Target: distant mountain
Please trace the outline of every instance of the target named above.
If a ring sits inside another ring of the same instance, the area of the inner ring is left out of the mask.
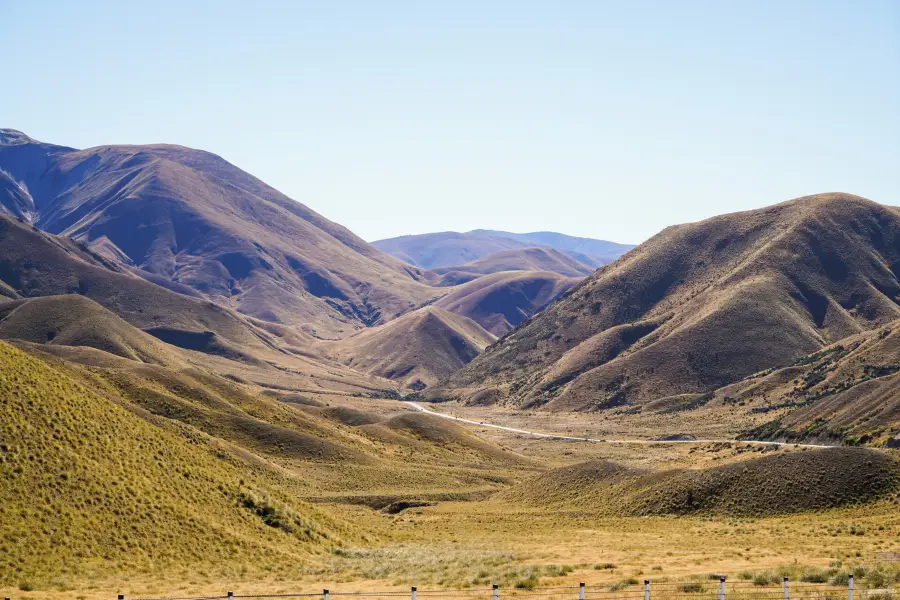
[[[636,246],[596,239],[572,236],[549,231],[519,234],[501,231],[489,230],[475,230],[470,232],[480,236],[505,237],[531,245],[545,246],[565,252],[575,259],[596,268],[614,261]]]
[[[551,232],[540,232],[521,234],[488,230],[476,230],[464,233],[448,232],[404,236],[376,241],[372,244],[393,256],[410,264],[426,269],[463,265],[488,255],[507,250],[522,249],[535,246],[542,246],[560,250],[576,260],[591,267],[597,267],[613,261],[635,246],[599,240],[569,236]]]
[[[579,282],[581,278],[568,278],[552,272],[518,271],[505,271],[480,277],[454,289],[434,304],[449,311],[471,319],[496,336],[503,336],[528,318],[544,309]]]
[[[173,145],[104,146],[82,150],[38,142],[16,130],[0,129],[0,209],[48,232],[69,236],[155,282],[180,286],[250,316],[273,322],[299,326],[326,337],[347,335],[360,328],[382,322],[434,299],[439,293],[421,280],[422,271],[401,263],[351,233],[211,153]]]
[[[403,316],[389,323],[362,331],[351,337],[335,343],[334,351],[338,357],[347,357],[345,364],[364,372],[399,381],[407,387],[420,388],[436,383],[438,379],[448,376],[469,362],[497,338],[470,319],[434,306],[429,306]]]
[[[442,281],[450,281],[460,283],[484,275],[506,271],[549,271],[568,277],[584,277],[591,274],[595,269],[573,258],[564,252],[546,247],[528,247],[519,249],[506,250],[487,255],[463,265],[452,267],[441,267],[430,270],[442,276]]]
[[[877,328],[900,317],[900,210],[847,194],[825,194],[802,198],[757,210],[720,216],[697,223],[669,227],[612,265],[604,266],[543,312],[516,329],[432,392],[445,397],[471,398],[489,388],[495,397],[525,406],[545,405],[557,409],[593,410],[623,406],[637,407],[661,398],[705,393],[771,367],[783,366],[849,336]]]

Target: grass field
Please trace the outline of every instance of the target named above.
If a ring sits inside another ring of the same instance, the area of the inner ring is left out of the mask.
[[[782,575],[834,582],[856,568],[860,585],[897,584],[897,565],[876,565],[879,552],[900,552],[900,514],[896,494],[879,494],[873,503],[780,516],[725,516],[717,507],[702,515],[622,517],[586,497],[574,504],[534,503],[510,493],[557,469],[585,461],[611,460],[636,470],[714,469],[791,454],[793,447],[770,452],[740,444],[630,446],[537,439],[476,426],[467,427],[409,411],[401,402],[335,394],[264,393],[250,384],[208,375],[199,363],[177,370],[120,359],[62,361],[56,354],[32,356],[2,344],[3,439],[27,440],[3,448],[4,495],[0,540],[4,597],[56,600],[131,597],[307,592],[323,589],[355,591],[485,587],[492,583],[523,589],[547,585],[620,585],[637,580],[690,580],[721,573],[743,581],[768,580]],[[498,408],[443,407],[465,417],[575,435],[608,431],[614,426],[602,415],[508,414]],[[655,426],[636,415],[621,422],[622,435],[650,436]],[[727,421],[692,430],[727,437],[734,433]],[[284,516],[306,525],[287,529],[277,526]],[[166,470],[153,458],[161,452],[168,457]],[[670,427],[690,425],[675,415]]]

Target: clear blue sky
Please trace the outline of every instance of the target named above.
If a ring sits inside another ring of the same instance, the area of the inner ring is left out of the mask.
[[[546,230],[637,243],[668,225],[825,191],[850,191],[887,204],[900,204],[900,1],[739,0],[633,2],[423,1],[180,1],[126,2],[0,0],[0,59],[6,80],[0,99],[0,126],[17,128],[40,140],[79,147],[116,143],[177,143],[213,151],[369,240],[403,234],[485,227],[517,231]]]

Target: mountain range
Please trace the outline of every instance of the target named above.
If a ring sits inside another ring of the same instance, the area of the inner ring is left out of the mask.
[[[0,130],[0,482],[0,539],[0,584],[60,586],[63,577],[101,579],[111,572],[146,574],[181,569],[295,576],[298,563],[314,564],[317,574],[335,557],[357,563],[366,551],[347,550],[407,539],[409,510],[444,500],[480,502],[529,516],[548,510],[555,530],[563,515],[756,517],[881,502],[890,510],[900,487],[900,463],[888,452],[865,449],[813,449],[700,442],[681,453],[665,442],[721,431],[723,436],[851,446],[900,446],[900,209],[845,193],[820,194],[668,228],[637,247],[551,233],[514,234],[489,230],[409,236],[370,244],[213,154],[176,145],[106,146],[82,150],[42,143],[14,130]],[[414,398],[512,425],[494,439],[459,422],[409,409]],[[627,444],[582,444],[578,436],[594,426],[619,439],[634,432],[659,444],[630,452]],[[525,436],[535,417],[569,431],[570,437]]]
[[[319,359],[331,346],[318,347],[314,341],[343,339],[450,297],[450,310],[465,320],[473,316],[500,335],[550,302],[593,269],[549,247],[519,246],[518,252],[482,257],[480,261],[439,272],[428,271],[400,261],[211,153],[174,145],[104,146],[82,150],[40,142],[16,130],[0,130],[0,211],[15,219],[4,223],[8,275],[0,274],[6,294],[12,298],[75,292],[89,296],[139,328],[175,345],[248,355],[285,350],[284,336],[303,340],[304,352]],[[508,270],[521,274],[492,279],[490,296],[473,294],[472,281]],[[29,279],[28,256],[41,260],[47,274]],[[145,311],[136,300],[121,301],[123,293],[158,298]],[[201,322],[186,317],[199,311],[216,312]],[[110,286],[123,289],[114,295]]]
[[[445,232],[403,236],[375,241],[373,245],[398,259],[425,269],[433,269],[465,264],[498,252],[536,247],[552,248],[566,254],[573,259],[589,267],[595,268],[613,261],[635,246],[588,238],[570,236],[553,232],[536,232],[520,234],[502,231],[479,229],[463,233],[455,232]]]

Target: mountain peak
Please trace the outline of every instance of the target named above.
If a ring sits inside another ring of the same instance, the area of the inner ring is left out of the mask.
[[[37,141],[22,132],[14,129],[6,128],[0,128],[0,145],[7,145],[7,146],[33,143]]]

